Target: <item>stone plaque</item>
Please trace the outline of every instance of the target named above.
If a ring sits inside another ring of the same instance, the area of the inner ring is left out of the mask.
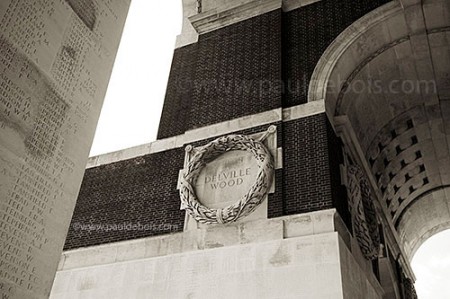
[[[253,212],[264,200],[271,187],[273,180],[274,161],[273,156],[266,144],[273,144],[267,141],[268,137],[274,135],[276,128],[272,125],[267,131],[250,136],[242,135],[229,135],[220,137],[200,147],[186,146],[186,153],[185,167],[180,174],[178,187],[180,191],[181,209],[185,209],[197,222],[204,224],[225,224],[235,222]]]
[[[255,181],[258,171],[258,167],[253,156],[249,153],[245,151],[234,151],[225,153],[206,165],[200,173],[195,188],[198,199],[204,205],[210,208],[223,208],[236,202],[246,194]]]

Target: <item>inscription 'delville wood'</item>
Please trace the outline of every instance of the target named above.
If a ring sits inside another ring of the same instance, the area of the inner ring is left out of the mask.
[[[240,186],[244,181],[244,177],[251,175],[251,168],[246,168],[244,169],[232,170],[219,173],[216,175],[209,176],[205,176],[205,180],[204,181],[205,185],[210,186],[211,189],[223,189],[227,187]]]
[[[225,153],[206,164],[200,173],[195,185],[195,190],[200,202],[210,208],[223,208],[237,201],[248,192],[256,178],[256,174],[258,169],[253,157],[250,153],[243,151],[233,151]]]

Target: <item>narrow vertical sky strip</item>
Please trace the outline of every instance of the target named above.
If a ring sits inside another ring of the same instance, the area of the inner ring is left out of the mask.
[[[130,9],[108,89],[90,155],[93,156],[151,142],[155,140],[165,94],[176,37],[181,32],[182,10],[181,0],[162,1],[133,0]]]

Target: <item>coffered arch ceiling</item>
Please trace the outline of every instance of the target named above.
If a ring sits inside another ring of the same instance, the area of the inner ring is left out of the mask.
[[[428,237],[450,226],[450,0],[439,0],[409,1],[391,2],[367,15],[347,29],[328,49],[317,66],[310,85],[309,101],[325,100],[327,113],[332,123],[337,117],[345,115],[349,121],[379,192],[385,210],[397,230],[409,259]]]

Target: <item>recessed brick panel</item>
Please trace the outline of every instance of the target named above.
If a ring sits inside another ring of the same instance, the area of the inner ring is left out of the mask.
[[[283,139],[284,155],[283,180],[284,214],[288,215],[308,212],[332,208],[333,206],[329,159],[328,152],[327,129],[327,121],[325,113],[316,115],[291,121],[284,123]]]
[[[325,113],[315,115],[283,123],[283,155],[284,159],[283,176],[283,215],[287,215],[311,212],[335,207],[347,226],[352,227],[348,207],[346,189],[341,183],[340,166],[343,162],[342,144],[340,140],[335,134],[329,122]]]
[[[86,170],[64,249],[70,249],[126,240],[183,231],[185,211],[180,211],[180,202],[177,188],[178,170],[183,166],[184,156],[184,150],[180,148],[164,152],[144,156],[92,168]]]
[[[341,167],[344,163],[344,159],[343,146],[341,139],[337,137],[332,128],[330,123],[327,121],[328,151],[329,155],[328,159],[330,167],[331,181],[332,193],[333,205],[336,209],[346,225],[349,229],[349,231],[352,231],[351,226],[351,217],[348,204],[347,189],[342,183],[341,174]]]

